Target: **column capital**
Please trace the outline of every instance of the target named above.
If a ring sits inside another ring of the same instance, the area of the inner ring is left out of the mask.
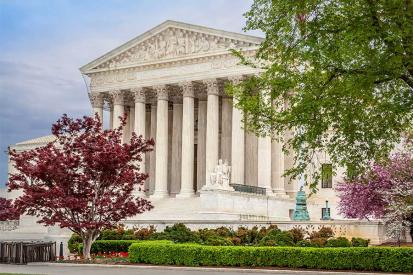
[[[112,90],[114,91],[110,91],[109,93],[112,98],[113,104],[116,105],[124,105],[125,103],[124,93],[120,90]]]
[[[166,85],[156,85],[158,86],[153,86],[153,88],[156,93],[157,100],[165,100],[167,101],[169,97],[168,95],[168,91]]]
[[[136,88],[132,88],[131,91],[132,95],[134,98],[135,103],[145,103],[146,101],[146,92],[143,87],[140,87]]]
[[[219,87],[217,79],[208,79],[203,81],[205,84],[207,88],[207,94],[210,95],[219,95]]]
[[[93,108],[102,108],[104,104],[104,99],[103,94],[94,92],[89,94],[89,98],[91,102]]]
[[[186,81],[188,82],[182,82],[179,84],[182,88],[182,91],[183,97],[195,97],[194,88],[194,84],[190,81]]]

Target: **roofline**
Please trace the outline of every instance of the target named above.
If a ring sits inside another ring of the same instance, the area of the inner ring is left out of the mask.
[[[81,73],[85,74],[94,67],[104,62],[126,50],[130,48],[134,44],[144,40],[153,35],[155,35],[160,32],[169,27],[173,27],[182,28],[192,29],[201,32],[217,35],[234,39],[235,38],[255,43],[261,43],[264,39],[261,37],[254,36],[216,29],[203,26],[197,25],[176,21],[171,20],[167,20],[153,28],[119,46],[94,60],[79,68]]]

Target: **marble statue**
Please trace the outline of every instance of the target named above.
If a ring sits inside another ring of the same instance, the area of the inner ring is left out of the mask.
[[[214,169],[214,172],[210,174],[210,179],[209,184],[206,185],[207,189],[211,190],[212,189],[224,190],[233,191],[233,189],[230,185],[231,166],[228,165],[228,161],[227,160],[223,161],[222,159],[219,159],[218,164]]]

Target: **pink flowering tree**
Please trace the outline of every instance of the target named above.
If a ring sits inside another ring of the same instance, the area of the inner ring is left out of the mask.
[[[18,220],[20,215],[19,210],[14,207],[12,201],[12,200],[0,197],[0,221]]]
[[[410,229],[410,234],[413,240],[413,159],[410,153],[400,153],[392,156],[388,161],[373,165],[370,170],[358,177],[339,184],[336,189],[339,193],[339,210],[346,218],[368,219],[372,218],[383,219],[386,225],[388,237],[396,238],[400,243],[400,238],[404,232]]]
[[[23,213],[39,217],[39,222],[47,226],[56,224],[62,228],[67,228],[80,235],[83,241],[83,256],[89,260],[91,245],[98,237],[103,229],[113,228],[122,220],[151,209],[152,205],[148,200],[134,192],[143,190],[143,184],[148,175],[139,171],[143,155],[153,149],[154,141],[145,139],[133,133],[127,143],[122,143],[123,129],[126,119],[126,115],[122,120],[122,125],[118,128],[111,130],[103,130],[102,125],[98,117],[84,117],[80,119],[72,119],[64,114],[52,127],[52,133],[57,139],[43,147],[21,152],[10,150],[10,158],[17,172],[10,175],[8,185],[9,190],[21,190],[23,194],[15,200],[14,205]]]

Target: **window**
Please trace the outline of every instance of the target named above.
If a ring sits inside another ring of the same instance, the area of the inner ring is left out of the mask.
[[[332,164],[322,164],[321,170],[321,174],[322,188],[332,188],[332,175],[333,173],[332,168]]]
[[[327,208],[322,208],[322,214],[321,219],[324,220],[330,220],[331,218],[331,212],[329,207]]]

